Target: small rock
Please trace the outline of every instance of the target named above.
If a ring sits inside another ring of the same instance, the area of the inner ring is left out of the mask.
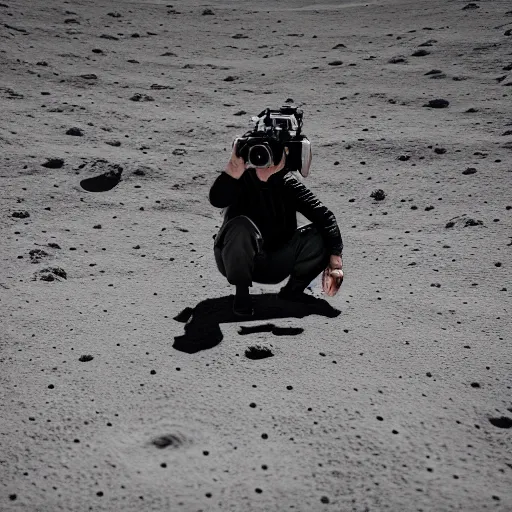
[[[388,62],[392,64],[402,63],[406,63],[407,61],[404,57],[399,56],[391,58]]]
[[[147,102],[154,101],[154,99],[152,96],[144,94],[139,93],[135,93],[130,99],[130,100],[138,102]]]
[[[88,362],[94,359],[92,355],[82,355],[79,357],[79,361],[82,362]]]
[[[64,160],[59,158],[48,158],[47,161],[42,164],[41,165],[46,168],[55,169],[62,168],[64,164]]]
[[[465,221],[464,227],[478,226],[483,225],[483,221],[479,220],[475,220],[475,219],[470,218]]]
[[[470,167],[461,172],[464,175],[469,175],[474,174],[478,171],[476,170],[478,169]]]
[[[423,74],[426,76],[431,75],[442,74],[442,71],[437,69],[433,69]]]
[[[204,9],[202,13],[203,16],[208,15],[212,15],[216,14],[211,10],[213,9],[206,8],[208,9]]]
[[[417,50],[411,54],[415,57],[420,57],[425,56],[430,54],[430,52],[426,50],[422,49],[418,50]]]
[[[430,100],[427,104],[423,105],[424,107],[437,108],[447,108],[449,105],[449,101],[444,99],[432,99],[434,100]]]
[[[33,249],[29,251],[29,254],[32,262],[35,263],[39,263],[41,259],[49,255],[46,251],[39,249]]]
[[[333,66],[339,66],[343,64],[344,63],[340,60],[336,60],[329,62],[328,65]]]
[[[30,217],[30,214],[26,211],[16,211],[12,213],[12,217],[15,218],[24,219]]]
[[[150,87],[150,89],[155,90],[162,90],[173,89],[174,87],[166,85],[154,84],[153,83]]]
[[[374,190],[370,195],[370,197],[377,201],[381,201],[385,199],[386,195],[384,191],[381,189],[376,189],[378,190]]]
[[[121,146],[121,142],[117,140],[108,140],[110,141],[105,141],[105,143],[111,146],[115,147],[119,147]]]
[[[80,75],[80,79],[81,78],[88,80],[96,80],[98,78],[96,74],[92,74],[93,73],[89,74],[84,74]]]
[[[58,267],[48,267],[39,271],[39,279],[45,281],[53,281],[57,278],[67,279],[67,274],[62,268]]]
[[[240,110],[235,113],[232,115],[239,116],[246,115],[247,113],[247,112],[243,110]]]
[[[83,130],[77,127],[71,127],[73,128],[69,128],[66,132],[67,135],[74,136],[83,136]]]
[[[463,7],[462,10],[467,10],[478,9],[481,7],[477,4],[472,2]]]
[[[418,45],[420,47],[429,47],[433,45],[433,44],[438,42],[438,41],[434,39],[430,39],[426,41],[425,42]]]

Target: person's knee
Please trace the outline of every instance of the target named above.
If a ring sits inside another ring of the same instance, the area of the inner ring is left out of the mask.
[[[229,220],[226,224],[225,229],[227,234],[233,234],[237,236],[243,235],[254,236],[259,235],[259,230],[252,220],[248,216],[240,215]]]

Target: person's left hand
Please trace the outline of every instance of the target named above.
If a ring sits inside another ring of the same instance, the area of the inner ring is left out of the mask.
[[[331,255],[330,258],[329,265],[330,270],[341,269],[343,268],[343,264],[341,256],[335,255]]]
[[[268,180],[271,175],[276,173],[283,169],[285,166],[286,161],[286,157],[289,151],[287,147],[285,147],[283,153],[281,160],[278,164],[271,166],[267,168],[255,168],[257,177],[262,181],[265,182]]]
[[[322,275],[322,286],[324,293],[331,297],[335,295],[338,291],[343,281],[344,275],[342,268],[343,265],[341,256],[335,255],[331,255],[328,266],[324,271]]]

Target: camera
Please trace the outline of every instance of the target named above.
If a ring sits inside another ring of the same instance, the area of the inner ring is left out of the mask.
[[[285,105],[277,109],[267,108],[258,115],[251,118],[252,129],[234,140],[235,152],[237,156],[242,158],[246,163],[253,167],[266,168],[279,163],[283,155],[284,147],[289,148],[285,166],[288,171],[299,171],[303,177],[308,177],[312,157],[310,140],[302,134],[303,116],[303,111],[294,105]]]

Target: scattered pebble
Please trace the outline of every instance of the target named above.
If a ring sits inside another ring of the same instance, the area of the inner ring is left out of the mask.
[[[30,216],[29,212],[18,210],[20,211],[15,211],[12,213],[12,217],[22,219],[29,218]]]
[[[386,195],[384,191],[381,189],[375,189],[370,195],[370,197],[377,201],[381,201],[385,199]]]
[[[47,161],[42,164],[41,165],[46,168],[55,169],[62,168],[64,164],[64,160],[60,158],[48,158]]]
[[[427,104],[423,105],[424,107],[435,108],[447,108],[449,105],[449,101],[444,99],[432,99],[434,100],[430,100]]]
[[[83,130],[77,127],[71,127],[73,128],[69,128],[66,132],[67,135],[74,136],[83,136],[84,134]]]
[[[141,93],[137,93],[130,97],[130,100],[137,102],[150,102],[154,101],[154,98],[152,96],[145,94]]]

